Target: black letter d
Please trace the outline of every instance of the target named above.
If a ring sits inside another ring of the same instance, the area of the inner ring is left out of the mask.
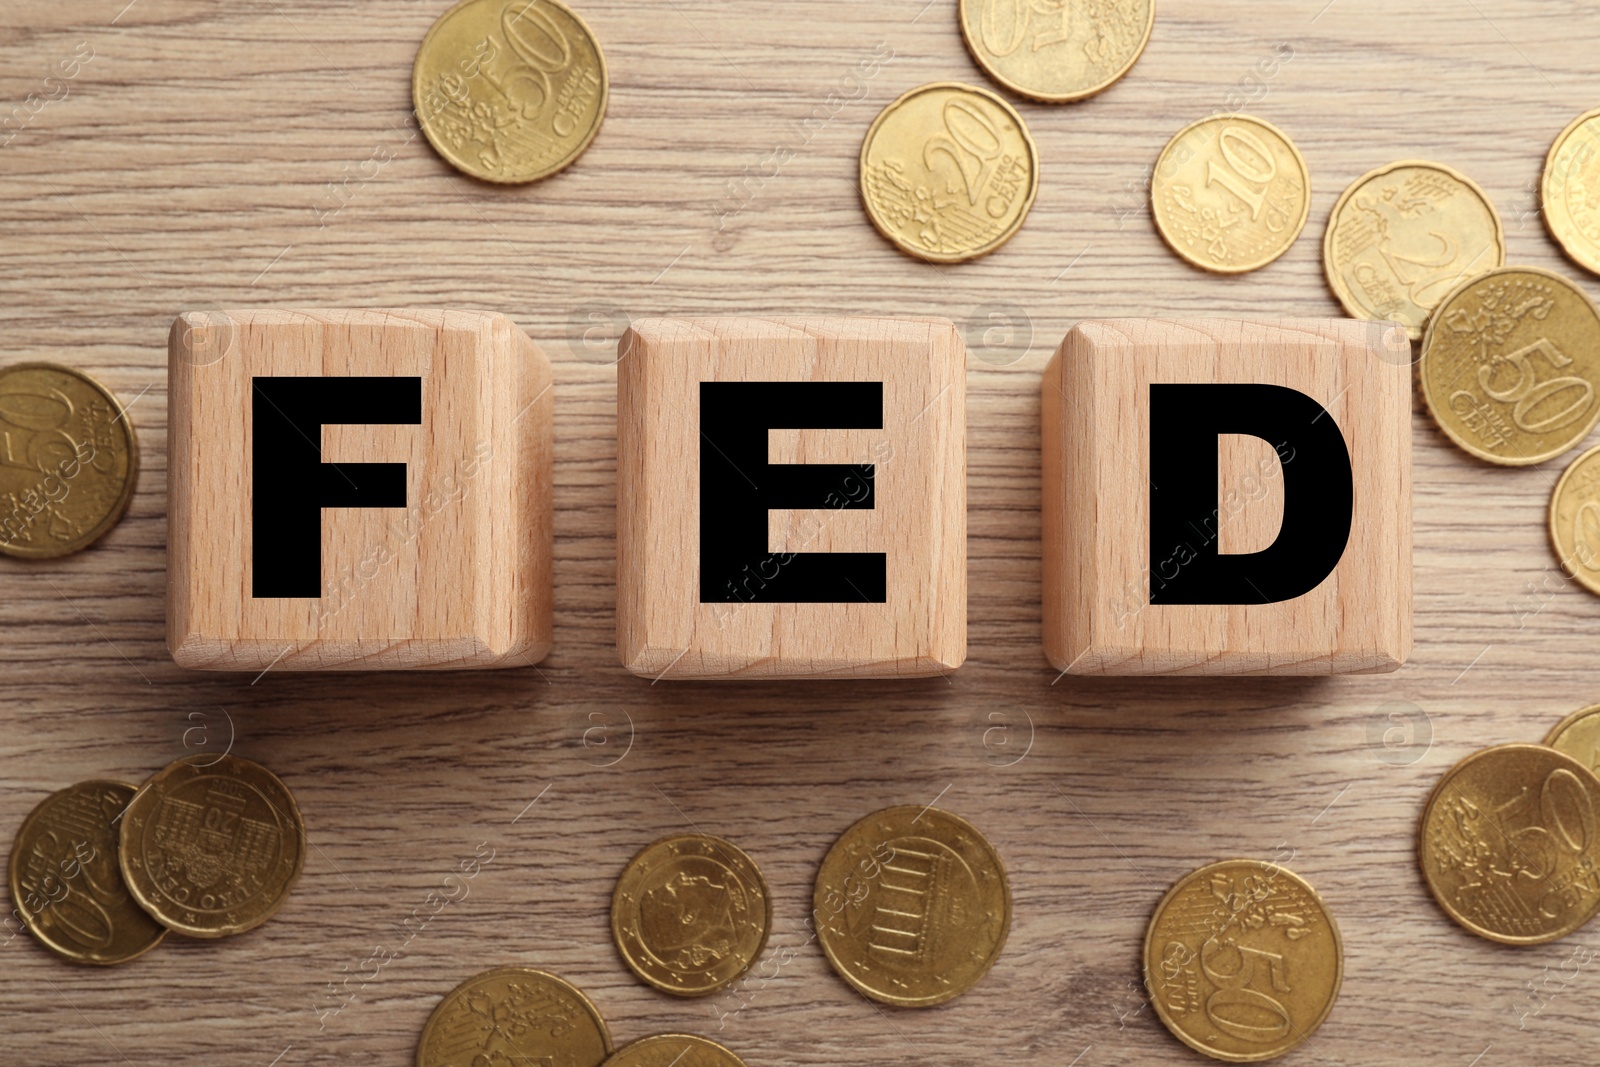
[[[1151,384],[1150,389],[1150,603],[1199,605],[1272,603],[1299,597],[1319,585],[1335,569],[1347,545],[1353,514],[1353,475],[1346,440],[1330,414],[1312,398],[1294,389],[1268,384]],[[1218,545],[1218,435],[1239,434],[1263,438],[1277,450],[1283,471],[1283,522],[1277,539],[1263,551],[1222,555]]]

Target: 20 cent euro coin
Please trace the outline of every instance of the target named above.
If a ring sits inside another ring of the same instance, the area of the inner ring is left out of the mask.
[[[874,226],[902,251],[931,262],[954,263],[982,256],[1001,246],[1019,230],[1037,195],[1039,172],[1037,148],[1020,114],[1008,103],[988,90],[957,83],[934,83],[911,90],[885,108],[867,132],[860,155],[860,190],[865,209]]]

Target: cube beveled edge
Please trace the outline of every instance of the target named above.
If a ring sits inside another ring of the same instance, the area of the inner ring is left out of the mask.
[[[641,645],[635,649],[619,648],[624,668],[637,677],[653,680],[789,680],[910,679],[940,677],[959,669],[965,662],[967,652],[964,635],[959,648],[895,660],[861,660],[808,658],[806,669],[799,669],[796,661],[786,661],[773,657],[752,660],[692,655],[692,650],[654,645]]]
[[[1239,316],[1186,316],[1177,318],[1131,317],[1081,320],[1071,328],[1056,351],[1058,356],[1075,336],[1092,351],[1098,348],[1137,347],[1153,343],[1172,344],[1175,339],[1161,331],[1179,330],[1194,334],[1194,340],[1215,344],[1292,344],[1316,341],[1372,350],[1386,349],[1397,355],[1401,351],[1410,352],[1410,342],[1403,325],[1393,320],[1365,320],[1342,317],[1290,316],[1251,318]],[[1216,336],[1218,329],[1237,330],[1237,334],[1220,341]],[[1393,361],[1409,367],[1409,359]]]
[[[229,641],[188,634],[168,643],[176,665],[190,670],[228,672],[279,670],[289,672],[445,671],[507,669],[537,665],[551,652],[551,642],[528,635],[503,648],[495,648],[489,640],[472,635],[443,640],[400,639],[388,642],[317,642],[286,645],[261,639]]]
[[[1180,676],[1191,677],[1318,677],[1391,673],[1404,665],[1412,647],[1407,635],[1393,648],[1377,647],[1358,649],[1348,647],[1322,654],[1312,649],[1297,660],[1285,653],[1243,650],[1216,651],[1177,646],[1096,644],[1078,646],[1046,645],[1046,657],[1051,667],[1065,675],[1079,676],[1132,677]]]

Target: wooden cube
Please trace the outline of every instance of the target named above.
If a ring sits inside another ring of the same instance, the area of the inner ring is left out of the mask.
[[[628,670],[652,678],[918,677],[951,671],[963,663],[966,648],[965,347],[951,322],[935,319],[710,319],[637,321],[619,345],[618,647]]]
[[[1068,334],[1046,370],[1042,387],[1044,639],[1047,657],[1058,670],[1078,674],[1320,674],[1381,672],[1396,669],[1409,654],[1412,633],[1410,348],[1403,327],[1390,323],[1310,320],[1126,320],[1082,322]]]
[[[551,646],[552,436],[551,370],[545,355],[512,321],[499,314],[429,310],[247,311],[185,314],[173,325],[169,364],[169,649],[184,667],[220,670],[433,670],[522,666],[541,660]]]

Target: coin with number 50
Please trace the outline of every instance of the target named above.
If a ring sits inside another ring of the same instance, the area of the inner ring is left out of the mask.
[[[418,123],[432,145],[452,166],[476,178],[497,183],[522,183],[538,180],[564,169],[586,150],[598,132],[606,110],[609,74],[599,44],[586,23],[560,0],[462,0],[437,20],[420,47],[413,73],[413,97]]]

